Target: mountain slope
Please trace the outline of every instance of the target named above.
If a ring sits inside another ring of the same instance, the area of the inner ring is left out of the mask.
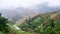
[[[54,12],[46,13],[42,14],[38,14],[29,16],[24,17],[23,19],[16,21],[18,22],[15,22],[19,24],[20,22],[20,24],[25,22],[27,19],[28,21],[30,16],[30,19],[36,18],[40,16],[46,16],[54,19],[58,19],[60,17],[59,14],[60,16],[60,11],[56,11]]]
[[[58,31],[60,31],[59,29],[59,25],[60,25],[60,16],[59,15],[60,15],[60,11],[56,11],[56,12],[44,13],[44,14],[38,14],[38,15],[36,15],[34,17],[28,16],[28,18],[23,19],[21,22],[20,20],[18,22],[16,22],[17,23],[17,25],[20,29],[24,31],[27,31],[32,33],[33,32],[37,34],[43,33],[46,32],[46,34],[49,33],[49,34],[52,33],[52,32],[50,32],[50,31],[52,31],[52,28],[54,31],[53,32],[57,34],[56,32],[60,33]],[[55,30],[54,28],[56,28],[58,31]],[[51,29],[51,30],[48,29]],[[31,31],[33,31],[31,32]],[[33,16],[33,15],[32,15]],[[48,32],[49,31],[49,32]],[[55,31],[56,31],[56,32]]]

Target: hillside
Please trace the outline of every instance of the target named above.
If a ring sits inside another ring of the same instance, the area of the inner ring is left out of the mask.
[[[27,19],[28,21],[30,16],[30,20],[31,19],[36,18],[40,16],[45,16],[50,17],[54,19],[60,19],[59,16],[60,18],[59,14],[60,16],[60,11],[54,11],[56,12],[51,12],[39,14],[35,14],[33,15],[24,17],[24,18],[17,21],[16,23],[19,24],[20,23],[21,24],[25,22]]]
[[[9,20],[5,18],[0,16],[0,23],[1,21],[0,26],[0,34],[60,34],[60,11],[56,11],[54,12],[46,13],[40,14],[36,14],[29,16],[27,16],[20,20],[15,23],[17,24],[12,25],[14,24],[8,24],[12,22],[8,21]]]
[[[21,29],[21,30],[30,32],[36,34],[45,34],[43,33],[50,34],[56,34],[60,32],[59,28],[60,26],[60,11],[57,11],[53,12],[41,14],[33,15],[32,16],[28,16],[24,18],[23,19],[16,22],[18,27]],[[58,30],[58,31],[57,32],[57,30]]]
[[[8,19],[5,18],[1,16],[1,13],[0,15],[0,34],[31,34],[29,32],[21,31],[19,28],[18,30],[16,25],[13,25],[9,24],[9,23]]]

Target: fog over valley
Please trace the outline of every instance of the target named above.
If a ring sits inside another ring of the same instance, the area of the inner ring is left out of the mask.
[[[59,3],[60,0],[52,0],[54,1],[50,0],[27,0],[29,1],[25,0],[27,1],[23,0],[11,0],[7,1],[9,0],[3,0],[5,1],[0,0],[0,13],[2,13],[2,17],[3,16],[10,19],[10,18],[13,19],[19,19],[24,17],[27,16],[35,14],[43,13],[50,12],[57,10],[60,10],[60,3],[59,5],[60,1]],[[20,1],[20,2],[19,3],[19,1]],[[22,1],[22,2],[21,3],[21,1]]]

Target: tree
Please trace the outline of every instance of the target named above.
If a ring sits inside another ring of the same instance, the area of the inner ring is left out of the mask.
[[[8,32],[8,27],[7,22],[8,24],[8,19],[5,18],[0,16],[0,31],[4,33],[8,33],[9,31]]]

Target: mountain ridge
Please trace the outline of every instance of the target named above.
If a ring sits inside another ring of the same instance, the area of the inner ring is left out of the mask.
[[[50,18],[55,20],[59,18],[60,19],[58,15],[60,15],[60,11],[50,12],[50,13],[37,14],[33,16],[33,15],[30,16],[30,19],[39,17],[39,16],[47,16],[50,17]],[[29,16],[24,17],[23,19],[19,20],[16,23],[18,24],[23,24],[26,20],[29,20]],[[56,15],[55,14],[56,14]],[[54,16],[55,15],[55,16]],[[57,16],[58,16],[58,17]],[[56,18],[57,17],[57,18]]]

